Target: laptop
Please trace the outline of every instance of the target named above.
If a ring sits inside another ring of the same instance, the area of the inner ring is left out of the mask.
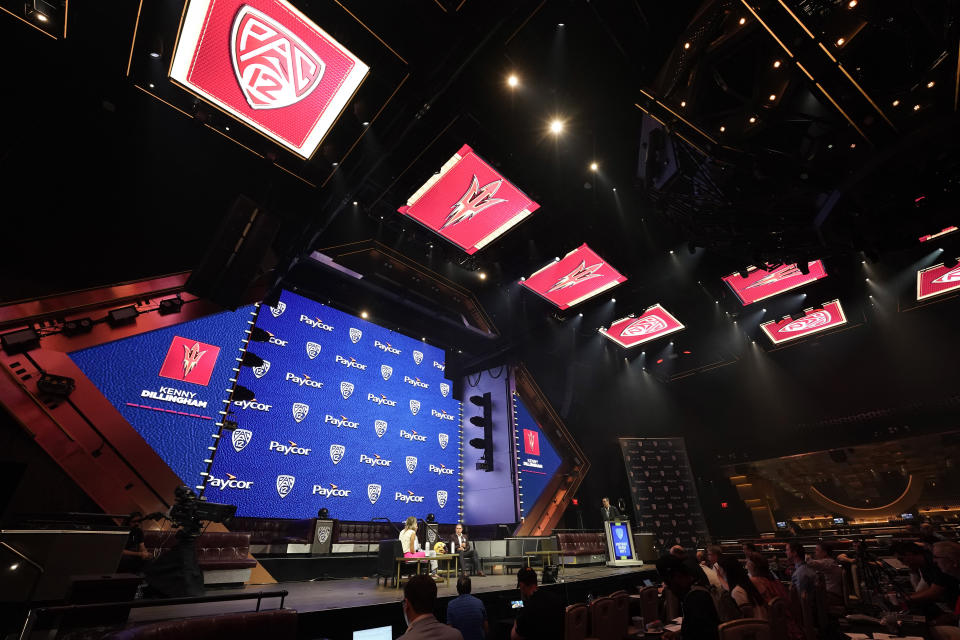
[[[381,627],[353,631],[353,640],[392,640],[392,626],[385,626]]]

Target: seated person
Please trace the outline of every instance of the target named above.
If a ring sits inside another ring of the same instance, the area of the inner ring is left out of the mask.
[[[511,640],[558,640],[564,638],[564,620],[565,608],[562,600],[556,593],[538,588],[536,571],[528,567],[520,569],[517,573],[517,586],[522,596],[523,604],[511,632]]]
[[[790,576],[791,581],[800,596],[805,593],[812,594],[816,585],[816,577],[815,570],[806,564],[806,555],[804,547],[800,542],[794,540],[787,543],[786,551],[787,560],[792,569]]]
[[[416,517],[411,516],[406,519],[404,528],[399,535],[399,539],[401,543],[404,557],[409,558],[416,558],[425,557],[426,553],[421,550],[420,544],[416,534],[418,527]],[[437,580],[437,561],[430,561],[431,574]]]
[[[747,553],[746,569],[751,581],[765,601],[770,609],[770,603],[776,598],[780,598],[785,605],[783,612],[786,618],[787,630],[787,637],[791,640],[803,640],[804,636],[789,607],[790,599],[789,593],[784,585],[772,574],[767,557],[758,552]]]
[[[131,528],[119,563],[118,572],[123,573],[142,573],[153,555],[145,548],[143,531],[141,527],[143,517],[140,512],[133,512],[127,517],[126,524]]]
[[[721,617],[726,621],[740,617],[769,619],[766,601],[749,577],[746,571],[737,559],[732,557],[723,557],[720,562],[720,575],[725,581],[729,588],[729,593],[738,610],[731,616],[725,617],[721,610]]]
[[[658,572],[664,584],[680,601],[680,614],[683,618],[679,638],[683,640],[717,640],[720,621],[713,599],[708,590],[694,584],[694,578],[682,560],[671,556],[663,556],[656,563]],[[664,640],[677,640],[678,634],[667,631],[664,635]]]
[[[722,584],[715,569],[708,563],[706,550],[698,550],[696,553],[696,558],[701,569],[708,579],[709,587],[718,590],[723,589]]]
[[[816,571],[824,575],[827,594],[828,604],[843,604],[843,571],[836,559],[829,543],[822,541],[815,546],[814,557],[806,563]]]
[[[466,572],[465,560],[470,559],[478,576],[484,577],[485,575],[482,569],[482,564],[475,548],[468,539],[467,535],[463,530],[463,525],[458,523],[455,528],[455,534],[450,538],[449,545],[452,553],[460,553],[460,568],[462,573]]]
[[[920,611],[929,618],[937,619],[943,612],[936,604],[941,603],[952,608],[960,595],[960,580],[942,571],[934,561],[933,554],[919,543],[900,541],[891,546],[891,550],[899,560],[911,570],[911,579],[917,591],[904,597],[905,604]]]
[[[454,627],[441,623],[434,617],[437,595],[437,587],[433,580],[424,575],[412,576],[404,589],[404,597],[402,601],[402,612],[407,625],[407,631],[396,640],[464,640],[461,632]]]
[[[950,541],[939,541],[933,544],[933,553],[934,561],[939,569],[946,574],[960,579],[960,544]],[[953,606],[952,613],[946,612],[934,621],[935,626],[931,627],[931,634],[935,640],[960,640],[960,627],[958,627],[958,619],[960,619],[960,597]]]

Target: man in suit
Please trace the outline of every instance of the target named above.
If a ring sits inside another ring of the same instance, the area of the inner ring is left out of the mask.
[[[454,535],[450,538],[449,548],[451,553],[459,553],[461,572],[465,572],[465,565],[464,561],[467,557],[471,559],[478,576],[485,577],[479,557],[475,548],[470,544],[461,524],[457,524]]]
[[[406,632],[396,640],[464,640],[461,632],[451,626],[439,622],[433,615],[435,609],[437,594],[437,585],[431,577],[426,575],[417,575],[410,578],[404,589],[404,597],[402,603],[403,614],[408,626]]]
[[[608,497],[602,497],[601,518],[602,522],[612,521],[621,519],[621,515],[617,507],[611,505]]]

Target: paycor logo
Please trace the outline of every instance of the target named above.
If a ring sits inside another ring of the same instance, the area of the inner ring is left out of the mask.
[[[319,389],[323,387],[323,383],[313,380],[307,375],[305,374],[301,377],[293,373],[287,372],[285,378],[286,381],[291,382],[300,386],[307,386]]]
[[[227,472],[227,479],[217,478],[212,475],[208,476],[208,485],[221,491],[228,489],[249,490],[255,482],[249,481],[238,480],[237,477]]]
[[[404,376],[404,382],[418,388],[429,389],[429,384],[420,380],[419,378],[412,378],[408,376]]]
[[[361,370],[366,370],[367,366],[366,364],[362,364],[358,362],[353,358],[349,358],[349,360],[339,355],[335,356],[335,361],[340,364],[349,368],[353,368]]]
[[[299,321],[305,323],[314,328],[325,331],[331,332],[335,329],[331,326],[324,323],[318,318],[312,319],[305,315],[301,315]]]
[[[432,416],[440,419],[452,421],[454,420],[454,416],[445,412],[445,410],[438,411],[434,409],[430,411]]]
[[[378,396],[372,393],[368,393],[367,398],[370,401],[382,406],[387,406],[394,407],[397,405],[396,401],[391,400],[387,399],[385,395],[382,394]]]
[[[429,466],[429,471],[436,474],[441,475],[453,475],[453,469],[445,467],[445,465],[441,464],[438,466],[431,464]]]
[[[269,445],[269,450],[281,453],[285,456],[290,454],[307,456],[311,453],[311,449],[298,446],[294,441],[288,441],[290,445],[284,445],[275,441],[271,441]]]
[[[408,432],[402,429],[400,431],[400,436],[405,439],[412,441],[422,442],[426,442],[426,437],[418,434],[416,431]]]
[[[441,371],[445,371],[445,364],[443,363],[438,362],[434,360],[433,362],[433,366]]]
[[[408,491],[405,493],[399,492],[395,492],[395,501],[399,501],[403,503],[422,503],[424,500],[424,496],[415,495],[413,491]]]
[[[272,405],[261,403],[254,400],[249,401],[245,400],[238,400],[233,402],[234,406],[242,410],[250,409],[255,411],[268,412],[272,409]]]
[[[358,429],[359,425],[357,422],[348,420],[345,416],[335,417],[329,414],[326,414],[324,422],[329,424],[333,424],[339,428],[343,427],[347,428]]]
[[[329,488],[319,485],[313,485],[312,491],[312,495],[317,495],[324,498],[345,498],[349,496],[352,490],[342,489],[338,488],[338,486],[332,483],[328,483],[330,484]]]
[[[374,346],[382,351],[391,353],[397,355],[401,354],[401,350],[397,349],[393,347],[388,343],[383,343],[379,341],[375,340],[374,342]]]
[[[369,465],[373,467],[379,466],[388,467],[390,466],[392,461],[387,459],[382,458],[375,453],[373,458],[364,454],[360,454],[360,463]]]

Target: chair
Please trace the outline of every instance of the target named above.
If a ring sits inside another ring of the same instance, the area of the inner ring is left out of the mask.
[[[594,600],[589,605],[591,637],[600,640],[622,640],[623,635],[615,636],[613,627],[614,607],[613,600],[607,597],[601,597]]]
[[[111,640],[191,640],[195,638],[207,640],[243,640],[268,637],[274,640],[294,640],[297,636],[297,612],[290,608],[257,612],[235,613],[212,616],[181,618],[137,626],[112,633],[105,637]]]
[[[613,603],[613,607],[610,626],[612,635],[616,640],[620,640],[626,636],[637,632],[636,630],[630,631],[629,596],[626,591],[623,590],[612,593],[609,597]]]
[[[809,594],[805,593],[799,595],[798,601],[799,603],[799,617],[797,618],[800,622],[802,632],[806,640],[817,640],[817,633],[816,631],[814,607],[812,601],[814,597]]]
[[[788,627],[790,618],[788,605],[781,597],[775,597],[768,603],[769,619],[771,628],[772,640],[789,640]]]
[[[566,606],[564,626],[564,640],[586,640],[589,615],[587,605],[583,603]]]
[[[770,623],[764,620],[755,618],[742,618],[744,619],[735,620],[721,624],[718,628],[719,640],[771,640],[771,630]]]
[[[645,622],[648,623],[660,619],[659,608],[659,589],[654,586],[649,586],[641,589],[639,595],[641,610],[641,614]]]

